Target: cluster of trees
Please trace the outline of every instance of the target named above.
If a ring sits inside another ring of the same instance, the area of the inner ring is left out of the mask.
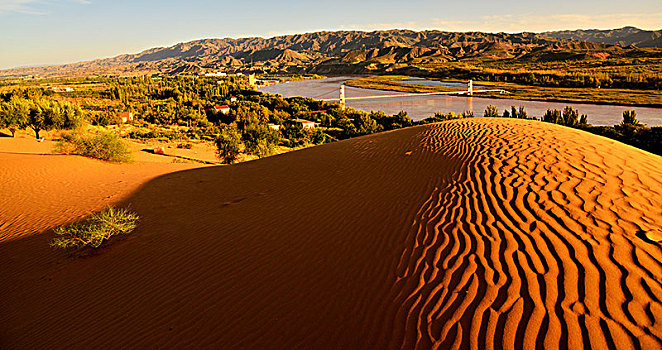
[[[510,111],[506,109],[500,114],[497,108],[492,105],[488,105],[485,110],[483,116],[486,117],[500,117],[507,118],[530,119],[537,119],[534,117],[529,117],[523,105],[518,108],[512,105]]]
[[[593,133],[608,137],[633,146],[643,149],[655,154],[662,155],[662,127],[648,127],[642,124],[638,121],[634,110],[627,110],[623,112],[623,119],[621,123],[612,127],[598,126],[579,126],[584,129]]]
[[[38,138],[41,130],[74,128],[86,119],[92,124],[104,126],[123,123],[119,113],[132,112],[136,122],[167,126],[188,126],[185,138],[193,134],[196,138],[214,140],[218,138],[231,140],[236,150],[260,156],[271,154],[276,145],[295,147],[311,144],[316,144],[414,125],[405,111],[392,116],[381,112],[364,112],[308,98],[297,97],[287,98],[277,95],[264,94],[249,87],[247,78],[234,76],[217,78],[168,77],[153,78],[149,77],[106,79],[92,82],[82,81],[74,92],[57,92],[38,88],[19,89],[0,95],[0,127],[8,127],[12,132],[25,127],[30,127]],[[95,96],[92,104],[85,104],[85,111],[78,105],[64,100],[79,101],[80,96]],[[315,122],[318,127],[311,129],[303,128],[301,119]],[[214,106],[229,105],[229,112],[220,112]],[[94,85],[93,93],[86,93],[85,84]],[[161,133],[140,133],[141,137],[155,136]],[[274,130],[269,124],[279,125],[280,129]]]
[[[311,144],[315,145],[358,136],[415,125],[413,121],[408,117],[406,112],[401,112],[395,115],[387,115],[381,111],[369,113],[348,108],[342,109],[337,106],[307,98],[298,97],[285,99],[278,95],[255,94],[241,95],[242,101],[231,105],[232,109],[228,114],[221,116],[219,137],[215,140],[221,158],[227,163],[233,163],[240,153],[254,154],[260,157],[272,154],[276,146],[298,147]],[[314,122],[318,127],[312,128],[304,128],[302,120]],[[269,126],[279,125],[278,131]]]
[[[415,124],[404,111],[394,115],[387,115],[380,111],[364,112],[304,97],[283,98],[279,95],[264,94],[248,87],[245,77],[200,78],[180,77],[157,78],[123,78],[104,81],[108,88],[97,93],[113,103],[102,103],[84,110],[77,104],[65,101],[58,93],[42,89],[16,89],[0,94],[0,127],[9,129],[14,134],[16,130],[27,127],[33,130],[38,139],[42,130],[75,128],[86,119],[94,124],[105,125],[120,123],[119,112],[132,112],[138,121],[167,126],[176,125],[189,126],[185,134],[168,136],[190,137],[215,141],[221,158],[228,163],[233,163],[241,152],[262,157],[272,154],[278,145],[293,147],[322,143],[420,124],[474,116],[468,111],[458,115],[440,113]],[[662,155],[662,128],[648,128],[637,121],[635,111],[625,111],[623,124],[611,127],[596,127],[589,125],[587,116],[568,106],[562,110],[550,109],[539,119],[544,121],[582,129],[606,136]],[[500,113],[495,106],[487,106],[483,116],[531,119],[523,107],[513,107]],[[311,129],[302,127],[302,119],[315,122],[318,127]],[[223,113],[212,107],[219,105],[229,105],[229,112]],[[156,137],[157,133],[138,135],[142,137]]]
[[[424,119],[414,123],[418,125],[433,123],[451,120],[474,117],[474,113],[471,111],[466,111],[457,115],[452,112],[445,114],[441,112],[437,112],[432,116]]]
[[[229,104],[231,95],[244,89],[248,83],[244,77],[232,77],[212,78],[170,77],[148,78],[125,78],[115,79],[109,82],[109,87],[104,92],[105,98],[118,102],[111,107],[101,107],[95,111],[95,118],[99,118],[98,124],[109,123],[116,123],[117,120],[108,119],[107,115],[122,112],[133,112],[137,118],[146,122],[161,125],[183,125],[205,127],[216,121],[216,114],[209,112],[210,107],[218,105]]]
[[[381,111],[369,113],[348,108],[343,109],[336,105],[313,99],[300,97],[284,98],[278,95],[269,95],[254,91],[243,90],[236,93],[238,101],[230,104],[230,110],[226,115],[221,114],[218,119],[220,126],[235,125],[245,143],[246,137],[246,130],[264,129],[267,124],[279,125],[280,144],[289,147],[296,147],[308,144],[319,144],[362,135],[409,126],[414,124],[405,111],[394,115],[387,115]],[[313,129],[307,129],[303,127],[301,120],[313,121],[318,127]],[[257,137],[268,134],[258,132]]]
[[[566,69],[560,70],[533,70],[521,68],[517,69],[508,69],[490,68],[468,65],[448,66],[439,69],[435,75],[442,78],[469,79],[497,82],[509,82],[530,85],[536,85],[552,87],[594,87],[640,89],[662,89],[662,76],[655,72],[646,72],[632,73],[631,71],[613,72],[570,71]]]
[[[64,101],[47,98],[38,90],[17,90],[0,95],[0,128],[5,128],[9,129],[13,137],[17,130],[29,127],[34,132],[37,139],[40,139],[40,132],[55,129],[71,129],[79,126],[84,122],[85,114],[79,105]]]
[[[277,95],[267,95],[247,87],[246,77],[232,77],[216,78],[165,77],[157,79],[149,78],[125,78],[111,81],[105,93],[107,98],[119,102],[110,107],[103,107],[91,113],[90,119],[93,124],[105,125],[119,123],[117,114],[124,111],[133,112],[136,119],[159,125],[184,125],[197,128],[221,127],[234,124],[243,133],[245,129],[253,129],[257,126],[270,123],[284,126],[281,135],[291,145],[306,143],[317,143],[323,140],[342,139],[412,125],[414,124],[405,112],[392,116],[379,112],[369,113],[348,108],[343,110],[337,105],[302,97],[284,98]],[[294,120],[304,119],[316,122],[324,130],[311,133],[297,130]],[[228,105],[231,110],[227,113],[223,113],[212,107],[219,105]],[[236,97],[236,101],[230,97]]]
[[[566,106],[562,111],[555,109],[548,109],[542,117],[542,121],[558,124],[571,127],[578,127],[580,128],[588,126],[588,118],[586,114],[581,114],[580,117],[578,110],[573,109],[571,106]]]
[[[234,162],[241,153],[253,154],[261,158],[273,154],[276,147],[281,139],[280,133],[276,130],[272,129],[265,125],[254,125],[244,129],[242,133],[235,124],[229,124],[222,127],[215,141],[217,148],[219,157],[223,160],[224,163],[230,164]]]
[[[570,106],[566,106],[562,111],[557,109],[548,109],[542,117],[542,121],[581,129],[596,134],[614,139],[619,141],[648,151],[662,156],[662,127],[648,127],[640,123],[636,116],[636,111],[632,110],[627,110],[623,112],[623,117],[622,121],[619,125],[609,126],[593,126],[588,123],[588,119],[585,114],[581,114]]]

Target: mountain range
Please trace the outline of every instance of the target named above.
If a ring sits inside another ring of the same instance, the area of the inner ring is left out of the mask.
[[[32,67],[0,71],[0,77],[29,75],[45,77],[66,76],[124,76],[152,74],[197,74],[220,71],[249,71],[265,73],[309,73],[332,74],[387,72],[408,67],[423,69],[450,62],[472,62],[504,60],[543,60],[565,58],[582,59],[586,57],[606,57],[623,54],[637,49],[635,45],[660,47],[660,31],[653,32],[627,27],[609,31],[582,30],[540,33],[494,33],[395,30],[366,32],[354,31],[319,32],[266,38],[254,37],[235,39],[230,38],[197,40],[166,47],[152,48],[136,54],[127,54],[109,58],[64,65],[43,67]]]
[[[554,38],[580,40],[590,42],[600,43],[623,46],[634,46],[643,48],[648,47],[653,47],[662,48],[662,30],[649,31],[633,27],[624,27],[619,29],[603,30],[570,30],[549,32],[541,33]]]

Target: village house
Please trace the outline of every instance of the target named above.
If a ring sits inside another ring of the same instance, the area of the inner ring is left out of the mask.
[[[237,101],[237,97],[233,96],[231,96],[230,101],[232,103],[236,102]]]
[[[304,129],[309,129],[317,127],[315,122],[303,119],[294,119],[293,122],[300,124],[301,124]]]
[[[70,87],[51,86],[50,86],[49,85],[48,89],[53,91],[60,92],[70,92],[74,91],[74,89]]]
[[[271,123],[268,123],[268,127],[271,129],[275,130],[279,130],[280,129],[280,125]]]
[[[226,105],[221,105],[219,106],[215,106],[211,108],[206,108],[205,111],[209,111],[220,112],[224,114],[225,114],[229,113],[230,109],[230,107]]]
[[[220,106],[216,106],[214,107],[215,111],[220,112],[224,114],[228,114],[230,110],[230,107],[226,105],[222,105]]]
[[[119,113],[119,117],[120,117],[123,123],[127,123],[134,120],[134,116],[132,112],[121,112],[123,113]]]

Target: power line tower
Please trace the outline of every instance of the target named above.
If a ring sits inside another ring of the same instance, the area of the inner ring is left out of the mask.
[[[344,110],[346,106],[345,93],[345,86],[346,85],[342,84],[340,86],[340,97],[339,95],[340,105],[343,110]]]

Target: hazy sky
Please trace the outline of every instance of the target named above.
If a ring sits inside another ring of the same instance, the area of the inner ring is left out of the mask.
[[[402,28],[419,30],[428,29],[455,31],[513,32],[587,28],[607,29],[631,25],[646,29],[662,29],[662,0],[561,0],[540,2],[520,0],[478,0],[470,1],[424,0],[394,1],[342,0],[323,2],[292,0],[269,1],[261,0],[212,1],[206,0],[173,1],[168,0],[0,0],[0,69],[22,66],[68,63],[129,53],[136,53],[149,48],[204,38],[259,36],[266,37],[323,30],[368,30]]]

